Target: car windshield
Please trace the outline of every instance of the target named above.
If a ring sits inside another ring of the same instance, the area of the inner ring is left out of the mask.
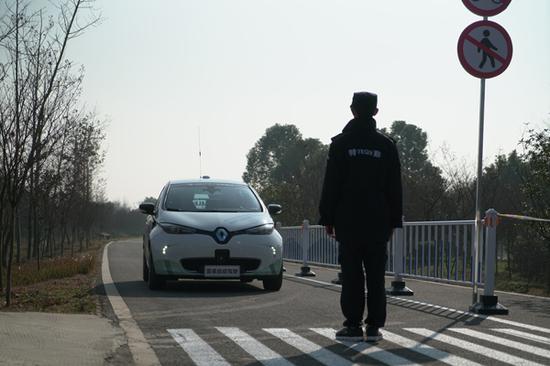
[[[198,212],[261,212],[262,210],[260,203],[252,191],[248,186],[239,184],[211,183],[187,183],[183,184],[174,184],[169,187],[164,205],[166,210],[171,211]]]

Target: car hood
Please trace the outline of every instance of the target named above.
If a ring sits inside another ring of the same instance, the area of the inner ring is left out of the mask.
[[[163,222],[176,224],[207,231],[213,231],[217,228],[222,227],[231,232],[246,229],[268,223],[274,223],[268,214],[261,212],[248,212],[244,213],[226,212],[177,212],[163,211],[158,218],[158,222]]]

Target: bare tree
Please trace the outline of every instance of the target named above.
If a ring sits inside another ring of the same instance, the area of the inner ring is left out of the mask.
[[[41,174],[49,157],[63,138],[69,119],[70,112],[75,106],[78,100],[82,78],[82,71],[74,75],[72,63],[65,58],[68,42],[99,21],[99,17],[91,17],[82,24],[77,16],[82,10],[91,8],[92,0],[70,0],[58,6],[58,20],[46,16],[44,11],[31,9],[30,3],[19,0],[6,4],[6,14],[0,27],[0,96],[0,109],[1,177],[0,198],[8,204],[0,215],[7,228],[0,236],[2,240],[0,252],[2,256],[1,264],[7,261],[6,286],[6,305],[10,306],[12,266],[16,233],[16,221],[18,209],[27,187],[29,192],[30,211],[36,210],[36,192]],[[34,224],[33,230],[37,233],[36,216],[33,216]],[[40,247],[37,241],[34,245],[37,251]],[[0,289],[2,280],[0,276]]]

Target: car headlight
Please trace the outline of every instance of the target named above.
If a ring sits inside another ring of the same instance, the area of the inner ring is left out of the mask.
[[[165,232],[169,234],[193,234],[197,232],[197,230],[189,227],[184,226],[171,223],[158,223],[158,224],[163,230]]]
[[[267,223],[269,224],[265,224],[254,227],[245,230],[243,231],[247,234],[258,235],[268,235],[272,233],[274,229],[274,224],[272,223]]]

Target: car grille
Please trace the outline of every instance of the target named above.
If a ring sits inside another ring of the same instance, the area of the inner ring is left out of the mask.
[[[240,265],[240,272],[242,273],[255,270],[259,267],[260,263],[260,259],[250,258],[237,258],[239,257],[224,258],[220,260],[220,258],[214,258],[210,257],[202,258],[190,258],[182,259],[181,263],[184,269],[201,273],[203,273],[205,265]]]

